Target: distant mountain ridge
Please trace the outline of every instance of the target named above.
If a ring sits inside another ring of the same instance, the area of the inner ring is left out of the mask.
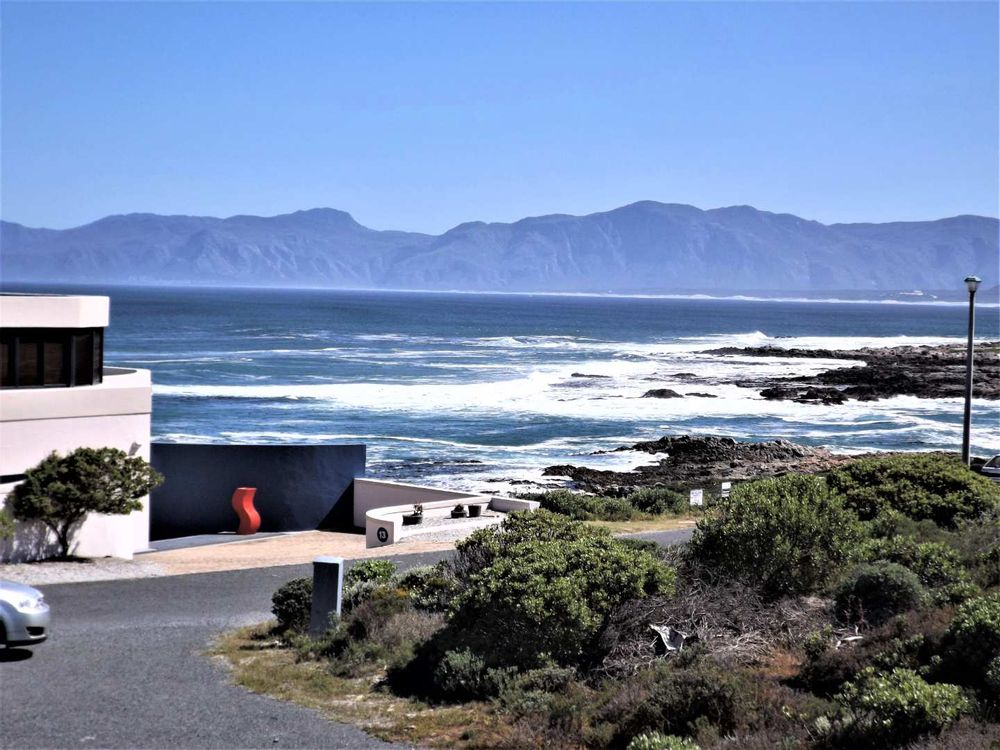
[[[554,215],[527,218],[511,223],[466,222],[440,235],[368,229],[340,210],[320,208],[271,217],[237,216],[226,218],[137,214],[110,216],[80,227],[62,230],[36,229],[0,221],[0,273],[4,282],[72,282],[241,285],[528,292],[606,292],[610,293],[856,291],[934,290],[955,288],[969,272],[983,277],[985,289],[998,285],[1000,223],[996,218],[965,215],[932,221],[826,225],[788,214],[776,214],[745,206],[704,210],[686,205],[645,201],[586,216]]]

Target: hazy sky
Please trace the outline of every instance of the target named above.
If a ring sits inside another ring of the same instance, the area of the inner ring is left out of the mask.
[[[2,9],[2,218],[33,226],[68,227],[113,213],[274,214],[323,205],[343,209],[367,226],[439,232],[466,220],[509,220],[546,213],[587,213],[645,199],[713,207],[743,203],[829,222],[927,219],[962,213],[998,214],[998,7],[996,3],[732,4],[471,4],[177,3],[52,4],[3,2]]]

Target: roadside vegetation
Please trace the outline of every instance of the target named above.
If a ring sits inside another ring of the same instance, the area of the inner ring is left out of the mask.
[[[688,494],[664,487],[638,489],[622,497],[612,497],[577,493],[566,490],[555,490],[544,493],[524,495],[527,499],[538,500],[543,509],[581,521],[625,521],[648,520],[662,516],[677,516],[691,514]]]
[[[896,456],[856,462],[823,477],[793,475],[743,484],[704,513],[689,544],[671,548],[616,537],[585,522],[620,507],[557,495],[535,514],[511,514],[501,526],[478,531],[459,544],[454,558],[433,567],[399,571],[383,560],[358,563],[347,574],[343,615],[317,640],[304,635],[311,593],[308,579],[293,580],[274,594],[275,625],[229,636],[218,648],[236,667],[236,680],[248,687],[315,706],[385,738],[441,747],[672,749],[717,748],[990,748],[1000,743],[1000,488],[946,457]],[[681,502],[656,491],[668,513]],[[641,514],[642,502],[627,500]]]

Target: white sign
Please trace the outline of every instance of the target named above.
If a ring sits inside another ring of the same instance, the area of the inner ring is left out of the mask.
[[[690,492],[690,506],[703,506],[703,489],[692,489]]]
[[[730,494],[731,490],[732,484],[731,482],[723,482],[721,485],[721,498],[728,498]]]

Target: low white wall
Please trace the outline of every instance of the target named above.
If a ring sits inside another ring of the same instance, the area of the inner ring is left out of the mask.
[[[354,480],[353,524],[359,528],[366,528],[366,514],[373,509],[383,507],[422,504],[440,500],[480,497],[470,493],[432,488],[409,484],[359,478]]]
[[[139,370],[125,374],[108,376],[102,384],[69,388],[14,389],[0,391],[0,475],[17,475],[34,466],[53,451],[65,454],[79,447],[112,447],[150,460],[151,381],[149,371]],[[126,516],[89,515],[75,536],[74,554],[93,557],[109,556],[127,558],[149,547],[148,497],[142,499],[143,509]],[[52,554],[55,548],[54,535],[37,524],[18,523],[14,539],[0,542],[0,560],[25,560]],[[4,504],[17,482],[0,485],[0,507]]]
[[[366,533],[366,548],[394,545],[402,536],[402,515],[411,512],[415,504],[423,505],[425,517],[447,516],[459,500],[464,505],[479,505],[502,512],[523,511],[533,511],[539,508],[540,502],[514,498],[496,497],[457,492],[406,484],[384,482],[377,480],[355,479],[355,501],[357,497],[359,483],[363,483],[366,502],[369,508],[364,512],[363,522]],[[404,502],[389,505],[387,500],[405,498]],[[382,489],[389,491],[385,494],[378,494]],[[355,504],[355,519],[359,509]],[[423,533],[416,529],[413,534]]]

